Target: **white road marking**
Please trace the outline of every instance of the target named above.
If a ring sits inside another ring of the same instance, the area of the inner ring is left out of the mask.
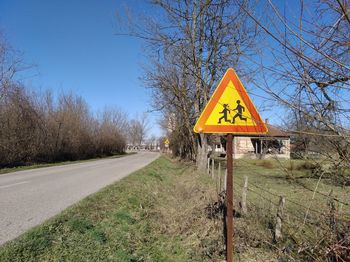
[[[0,175],[0,246],[23,233],[33,227],[42,223],[49,218],[56,215],[64,209],[106,186],[115,182],[143,167],[159,157],[160,153],[140,152],[140,153],[116,159],[102,160],[77,164],[67,165],[59,167],[51,167],[14,172],[6,176]]]
[[[0,185],[0,189],[5,188],[7,188],[23,184],[31,183],[28,181],[22,181],[24,182],[20,182],[12,184],[1,186]]]

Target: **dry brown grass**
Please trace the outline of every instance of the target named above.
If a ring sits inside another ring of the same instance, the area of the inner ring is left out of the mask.
[[[157,206],[156,209],[159,214],[161,233],[173,235],[180,237],[184,245],[190,248],[195,252],[201,254],[203,261],[222,261],[224,258],[224,238],[222,232],[223,228],[222,215],[214,218],[210,215],[210,207],[218,201],[218,198],[213,181],[208,177],[196,171],[193,166],[188,166],[187,170],[181,175],[177,177],[171,188],[161,188],[155,193],[165,197],[164,202],[168,205]],[[162,192],[164,190],[167,192]]]
[[[164,202],[170,204],[167,206],[157,206],[156,209],[159,214],[159,219],[161,226],[162,233],[179,236],[183,244],[196,253],[200,253],[203,261],[225,261],[225,257],[224,216],[224,203],[223,192],[217,189],[214,179],[207,175],[196,171],[193,166],[189,165],[187,169],[182,175],[177,177],[171,188],[162,189],[154,194],[165,196]],[[277,255],[274,248],[270,246],[271,236],[266,229],[270,220],[260,209],[252,210],[255,207],[250,207],[250,215],[246,217],[241,216],[240,211],[239,196],[235,196],[234,207],[234,243],[235,261],[269,261],[273,262],[278,261]]]
[[[257,162],[256,161],[256,165],[261,166],[268,169],[273,169],[275,167],[274,163],[270,160],[262,160]]]
[[[193,165],[188,163],[181,163],[162,157],[147,167],[94,195],[89,197],[43,225],[36,228],[0,249],[0,261],[63,261],[67,260],[78,261],[86,260],[95,261],[106,261],[109,257],[113,261],[224,261],[223,227],[222,220],[208,215],[208,207],[217,201],[214,181],[204,174],[198,173]]]
[[[107,257],[111,257],[118,261],[225,261],[224,214],[224,205],[217,189],[217,181],[206,174],[197,172],[192,163],[177,162],[166,157],[162,157],[149,166],[81,202],[50,221],[26,234],[0,250],[0,261],[37,261],[39,257],[46,261],[71,260],[79,261],[88,259],[92,261],[103,260]],[[234,177],[234,261],[262,261],[275,262],[280,258],[286,261],[299,261],[300,254],[296,254],[292,260],[288,260],[292,254],[282,253],[288,248],[292,251],[298,248],[291,240],[296,240],[301,243],[310,243],[302,258],[308,259],[312,242],[303,242],[308,239],[303,235],[314,233],[308,227],[297,235],[294,232],[300,222],[296,221],[295,214],[303,218],[303,209],[290,203],[289,200],[296,202],[299,190],[303,196],[313,194],[284,179],[272,170],[259,167],[254,163],[250,165],[236,161]],[[277,203],[278,198],[266,193],[265,189],[275,192],[284,192],[287,198],[287,204],[285,212],[286,218],[283,228],[285,241],[275,247],[272,234],[276,213],[276,208],[273,203]],[[242,175],[249,175],[248,214],[243,217],[240,212]],[[309,219],[314,218],[315,214],[310,212]],[[260,185],[261,190],[252,185]],[[338,248],[338,241],[333,245]]]

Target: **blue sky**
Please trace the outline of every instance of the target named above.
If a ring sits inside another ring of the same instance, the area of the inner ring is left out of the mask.
[[[91,107],[94,112],[102,111],[105,106],[116,106],[124,110],[132,117],[143,112],[151,110],[149,90],[145,88],[140,78],[142,74],[142,65],[148,63],[142,51],[142,40],[125,36],[116,36],[117,21],[116,13],[123,14],[126,5],[140,13],[149,11],[145,1],[137,0],[65,0],[55,1],[33,0],[0,0],[0,29],[5,35],[10,44],[16,49],[23,52],[24,61],[36,66],[23,74],[26,85],[34,89],[44,90],[49,89],[53,90],[57,93],[70,91],[83,97]],[[285,112],[282,108],[272,105],[260,97],[265,95],[258,90],[253,90],[252,100],[261,111],[262,118],[269,118],[271,122],[276,124],[280,123]],[[151,134],[162,135],[157,123],[157,114],[153,112],[150,116]],[[247,89],[250,89],[251,85],[246,85]]]
[[[142,76],[142,66],[146,61],[142,53],[142,42],[138,39],[122,36],[116,36],[116,13],[122,13],[126,2],[113,0],[78,0],[70,1],[66,0],[56,1],[30,0],[0,0],[0,29],[4,34],[11,46],[23,53],[23,61],[36,67],[21,74],[25,82],[30,88],[42,90],[51,89],[57,93],[70,91],[83,97],[95,112],[103,110],[105,106],[116,106],[127,112],[131,117],[151,109],[149,105],[150,99],[149,92],[138,78]],[[161,131],[156,123],[157,114],[153,113],[150,117],[151,134],[161,135]],[[127,1],[128,5],[138,6],[140,1]]]

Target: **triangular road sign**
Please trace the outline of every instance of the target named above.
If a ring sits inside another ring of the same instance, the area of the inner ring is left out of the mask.
[[[267,133],[267,128],[256,109],[246,91],[243,85],[235,72],[232,68],[229,68],[220,82],[198,120],[194,128],[194,132],[199,133],[222,133],[245,134],[260,134]]]

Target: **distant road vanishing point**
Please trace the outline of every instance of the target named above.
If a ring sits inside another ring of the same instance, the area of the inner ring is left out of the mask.
[[[29,229],[40,224],[49,218],[57,214],[61,211],[85,197],[145,166],[159,157],[160,153],[148,152],[140,152],[140,153],[124,157],[90,161],[87,162],[51,167],[35,169],[0,175],[0,245],[10,240],[15,238]]]

